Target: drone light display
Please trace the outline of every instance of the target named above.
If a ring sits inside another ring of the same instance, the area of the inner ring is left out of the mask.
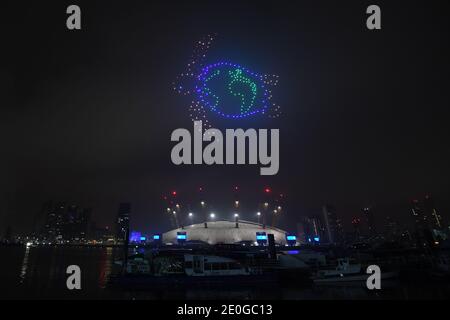
[[[277,86],[278,76],[259,74],[239,64],[225,61],[209,64],[205,64],[207,54],[214,39],[214,35],[209,35],[197,42],[187,66],[187,70],[179,75],[174,83],[174,90],[183,95],[192,97],[188,113],[193,121],[201,120],[205,128],[211,128],[209,113],[214,113],[225,118],[235,119],[244,118],[259,114],[274,118],[280,115],[280,107],[272,102],[272,87]]]

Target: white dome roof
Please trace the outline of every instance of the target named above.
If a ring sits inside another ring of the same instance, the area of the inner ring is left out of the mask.
[[[236,228],[236,223],[233,221],[207,221],[207,228],[205,228],[203,223],[186,226],[182,229],[180,228],[169,231],[163,234],[163,242],[168,243],[177,243],[177,232],[186,232],[187,237],[186,241],[202,241],[211,244],[216,244],[221,243],[230,244],[242,241],[247,241],[256,242],[256,232],[264,232],[267,234],[274,234],[275,242],[278,244],[286,244],[286,232],[277,228],[267,226],[263,228],[262,224],[240,220],[239,223],[239,228]]]

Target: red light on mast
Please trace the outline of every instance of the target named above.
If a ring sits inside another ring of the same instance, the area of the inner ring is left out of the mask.
[[[176,191],[172,191],[171,195],[172,193],[172,196],[176,196],[177,194],[177,192]]]
[[[270,193],[271,191],[271,189],[267,187],[267,189],[266,187],[264,191],[266,192],[264,193]]]

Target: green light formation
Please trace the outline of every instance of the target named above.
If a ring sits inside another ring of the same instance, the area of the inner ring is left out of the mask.
[[[228,72],[230,79],[228,86],[229,93],[236,97],[239,97],[241,101],[240,106],[240,113],[243,114],[248,113],[254,105],[257,94],[257,84],[248,77],[244,76],[241,69],[235,69]],[[211,109],[215,110],[219,104],[220,100],[218,96],[214,94],[208,86],[204,86],[202,90],[205,95],[210,97],[215,101],[211,105]],[[244,93],[234,90],[234,87],[238,84],[242,84],[250,87],[251,97],[249,97]],[[207,83],[217,77],[221,74],[221,70],[216,70],[208,76],[204,81]]]
[[[229,92],[235,96],[240,97],[241,101],[240,110],[241,114],[245,114],[254,106],[254,102],[257,94],[257,87],[256,83],[250,80],[249,78],[242,75],[242,69],[237,69],[233,71],[229,71],[229,74],[232,80],[229,82],[228,86]],[[233,84],[239,83],[250,86],[251,94],[250,101],[246,101],[247,99],[246,95],[240,92],[235,92],[233,89]]]

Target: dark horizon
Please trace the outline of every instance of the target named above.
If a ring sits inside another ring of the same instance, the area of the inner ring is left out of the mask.
[[[175,3],[135,1],[132,5],[81,1],[83,30],[71,32],[65,28],[65,9],[69,2],[55,3],[11,5],[5,18],[11,29],[6,35],[6,56],[1,84],[6,93],[1,109],[0,126],[2,142],[0,197],[0,226],[12,226],[14,234],[32,231],[34,220],[45,201],[65,201],[93,209],[93,220],[112,227],[120,202],[132,202],[131,223],[133,229],[170,227],[163,210],[162,195],[176,189],[183,198],[201,185],[208,190],[218,212],[231,208],[232,186],[240,186],[243,205],[253,212],[265,186],[286,194],[286,214],[279,222],[282,228],[292,228],[301,216],[319,214],[323,204],[333,204],[345,226],[367,206],[374,207],[376,217],[391,215],[405,225],[410,224],[410,200],[430,194],[444,220],[449,220],[450,164],[448,113],[449,31],[448,2],[440,1],[425,5],[407,1],[393,3],[378,1],[383,10],[383,29],[375,32],[365,29],[367,1],[353,1],[344,6],[328,1],[267,4],[259,1]],[[188,112],[189,100],[172,91],[172,83],[187,63],[195,42],[201,37],[214,32],[219,34],[208,56],[209,61],[232,60],[259,72],[279,75],[280,83],[273,93],[282,109],[281,118],[271,120],[259,117],[243,120],[214,119],[218,128],[280,128],[280,170],[276,176],[259,176],[259,166],[174,166],[170,160],[170,133],[177,128],[193,129]]]

